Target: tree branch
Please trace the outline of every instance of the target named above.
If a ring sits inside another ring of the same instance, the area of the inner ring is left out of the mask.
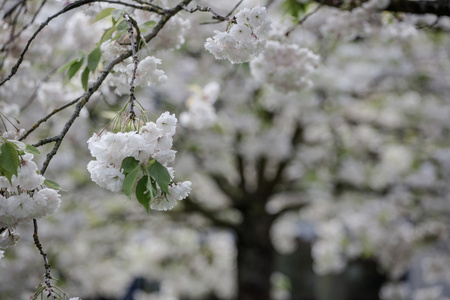
[[[313,11],[307,14],[295,24],[289,28],[285,34],[286,38],[287,37],[291,34],[291,32],[295,30],[296,27],[302,25],[308,18],[314,14],[322,7],[322,3],[320,3]]]
[[[450,1],[446,0],[395,0],[391,0],[390,5],[384,10],[395,12],[401,12],[417,14],[433,14],[437,16],[450,16]]]
[[[388,6],[382,10],[393,12],[399,12],[417,14],[433,14],[437,16],[450,16],[450,1],[446,0],[391,0]],[[316,0],[316,2],[321,3],[325,5],[343,9],[352,9],[358,6],[356,5],[349,5],[348,1],[342,0]]]
[[[223,228],[236,230],[236,225],[230,222],[228,222],[219,218],[215,215],[215,212],[204,207],[195,202],[189,197],[183,200],[185,206],[185,210],[186,212],[190,212],[194,211],[199,213],[212,222],[215,226],[219,227],[223,227]]]
[[[210,173],[209,176],[216,184],[223,193],[232,200],[234,200],[241,199],[243,194],[244,194],[244,191],[237,190],[237,189],[234,185],[230,184],[227,178],[223,176],[218,174],[214,174]]]
[[[74,104],[79,101],[81,97],[79,97],[65,104],[60,107],[55,109],[49,114],[43,118],[41,119],[28,130],[24,135],[19,138],[19,142],[23,140],[30,134],[35,130],[43,123],[45,122],[52,117],[52,116],[68,107],[72,106]]]
[[[245,166],[244,159],[240,153],[238,148],[239,144],[242,139],[242,133],[238,132],[235,137],[234,144],[234,148],[236,163],[236,168],[239,175],[239,183],[238,185],[241,190],[243,194],[247,193],[247,187],[246,189],[247,184],[245,174]]]
[[[299,210],[305,207],[305,206],[309,204],[306,202],[303,202],[299,203],[292,203],[285,206],[279,210],[271,216],[271,220],[273,221],[282,215],[288,212],[295,210]]]

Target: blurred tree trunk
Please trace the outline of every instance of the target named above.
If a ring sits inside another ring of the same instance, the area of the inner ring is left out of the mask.
[[[270,300],[271,283],[270,278],[274,269],[275,251],[271,243],[270,234],[271,221],[270,217],[265,210],[265,201],[261,199],[247,199],[246,205],[241,210],[243,217],[243,222],[237,227],[237,257],[238,289],[237,300]]]

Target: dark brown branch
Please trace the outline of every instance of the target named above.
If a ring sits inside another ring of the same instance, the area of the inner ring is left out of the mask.
[[[417,14],[433,14],[437,16],[450,16],[450,1],[446,0],[422,0],[418,1],[414,0],[391,0],[390,4],[385,10],[396,12],[403,12]]]
[[[391,0],[388,6],[382,10],[393,12],[399,12],[417,14],[433,14],[437,16],[450,16],[450,1],[446,0]],[[315,2],[319,2],[325,5],[346,9],[353,9],[355,6],[348,7],[348,1],[342,0],[318,0]]]

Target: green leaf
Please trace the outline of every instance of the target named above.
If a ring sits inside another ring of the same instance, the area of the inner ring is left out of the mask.
[[[126,31],[128,27],[128,22],[126,20],[122,20],[117,26],[117,31]]]
[[[68,68],[73,64],[79,61],[80,58],[76,58],[71,61],[67,63],[59,69],[58,70],[57,72],[62,72]]]
[[[13,174],[7,171],[2,169],[0,165],[0,172],[1,170],[0,174],[1,174],[6,177],[11,185],[12,185],[12,178]]]
[[[57,182],[47,179],[45,179],[44,182],[44,184],[50,188],[57,190],[62,190],[62,188]]]
[[[138,166],[139,162],[138,160],[137,160],[133,157],[126,157],[122,162],[121,168],[124,170],[124,174],[130,173],[133,170]]]
[[[151,28],[155,27],[157,23],[155,21],[151,20],[152,21],[148,21],[143,24],[143,26],[145,26],[149,28]]]
[[[171,180],[170,175],[167,169],[161,164],[158,161],[154,160],[154,162],[150,164],[150,165],[147,170],[149,175],[154,178],[163,192],[168,193],[168,185],[170,184]]]
[[[283,6],[285,13],[289,14],[294,17],[298,19],[300,15],[301,14],[305,14],[307,10],[309,4],[308,2],[304,3],[302,3],[296,0],[285,0],[283,4]]]
[[[32,154],[37,155],[41,154],[40,153],[40,151],[38,149],[31,145],[27,144],[26,145],[25,151]]]
[[[116,25],[111,27],[105,31],[101,38],[100,43],[101,44],[110,38],[115,31],[116,31],[117,27]]]
[[[12,175],[18,175],[18,171],[17,170],[19,166],[20,161],[19,159],[19,155],[14,144],[10,142],[5,142],[0,148],[1,151],[0,156],[0,169],[8,179],[11,184],[11,179]]]
[[[110,42],[114,41],[122,37],[123,35],[123,33],[117,32],[117,34],[112,38],[111,38]]]
[[[114,9],[111,13],[112,16],[115,21],[118,21],[123,14],[124,10]]]
[[[25,150],[26,148],[26,144],[22,142],[15,140],[4,140],[14,144],[15,147],[19,150]]]
[[[69,79],[71,79],[78,71],[82,66],[84,61],[84,56],[83,58],[79,60],[79,61],[72,64],[69,69],[67,73]]]
[[[135,192],[137,200],[144,206],[147,211],[147,213],[149,213],[150,205],[151,199],[152,201],[152,196],[151,192],[148,188],[149,183],[150,179],[147,175],[144,175],[138,182],[136,186],[136,190]]]
[[[133,188],[136,183],[139,170],[139,168],[136,168],[129,173],[130,174],[125,175],[125,176],[123,183],[122,190],[129,198],[133,190]]]
[[[88,87],[89,72],[90,72],[89,68],[87,66],[82,73],[81,76],[81,80],[82,86],[85,91],[87,91]]]
[[[97,47],[88,55],[88,59],[87,64],[89,68],[92,72],[94,72],[100,60],[102,53],[100,48],[98,47]]]
[[[111,15],[112,11],[117,10],[114,8],[105,8],[97,14],[93,22],[91,23],[94,23],[107,17],[110,15]]]

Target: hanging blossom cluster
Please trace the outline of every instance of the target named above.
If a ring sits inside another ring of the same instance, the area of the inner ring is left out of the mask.
[[[136,79],[135,83],[140,86],[144,86],[159,85],[163,84],[167,82],[167,77],[163,71],[156,68],[161,64],[161,60],[152,56],[149,56],[144,59],[140,61],[137,67],[136,74]],[[131,78],[134,68],[134,64],[129,64],[126,69],[127,75]]]
[[[161,60],[153,56],[148,56],[139,61],[136,73],[135,84],[142,87],[151,86],[158,86],[167,83],[167,77],[163,70],[158,69],[158,65],[161,65]],[[134,63],[132,63],[131,59],[128,59],[123,62],[116,65],[113,69],[115,72],[112,76],[108,76],[106,80],[109,86],[115,87],[115,93],[120,96],[127,94],[129,91],[129,83],[132,77],[132,74],[135,67]],[[108,62],[114,59],[124,52],[126,48],[116,42],[104,42],[101,46],[103,60]]]
[[[56,190],[51,188],[41,188],[45,181],[45,177],[39,174],[37,166],[33,159],[34,155],[26,152],[24,143],[13,141],[23,153],[19,155],[19,167],[17,170],[17,175],[12,175],[10,181],[5,175],[0,176],[0,227],[14,228],[18,225],[27,223],[33,219],[37,219],[56,212],[60,205],[60,196]],[[4,146],[1,150],[5,151]]]
[[[266,43],[266,39],[271,28],[271,23],[267,16],[265,7],[256,7],[250,10],[246,8],[238,12],[230,22],[225,32],[217,31],[213,31],[216,35],[206,40],[205,48],[214,55],[216,59],[227,59],[232,63],[242,63],[247,62],[252,58],[260,54],[264,49]]]
[[[305,77],[317,68],[320,58],[307,48],[302,48],[295,44],[282,44],[276,41],[268,41],[264,52],[250,62],[251,72],[255,79],[271,84],[277,91],[284,93],[291,91],[297,91],[306,87],[312,86],[312,82]]]
[[[196,86],[192,87],[193,95],[187,100],[186,104],[188,111],[180,113],[180,122],[182,126],[198,130],[204,128],[212,126],[216,121],[217,117],[215,109],[213,105],[216,101],[219,95],[220,91],[220,85],[216,82],[211,82],[202,89]]]
[[[189,195],[191,182],[187,181],[179,183],[173,183],[174,172],[172,168],[166,168],[168,163],[172,162],[175,158],[176,151],[171,149],[176,128],[177,120],[175,116],[165,112],[155,122],[148,122],[140,128],[139,132],[121,132],[115,133],[107,132],[100,135],[94,134],[88,141],[88,147],[95,160],[90,161],[87,168],[91,175],[91,179],[100,186],[114,192],[125,191],[124,182],[129,170],[124,170],[123,166],[125,158],[134,158],[137,166],[128,173],[132,174],[136,169],[136,174],[132,186],[137,182],[138,166],[142,166],[144,171],[142,178],[148,181],[139,181],[136,187],[136,193],[138,200],[142,203],[140,196],[147,199],[150,204],[150,208],[157,210],[163,210],[172,209],[177,201],[184,199]],[[147,166],[156,166],[160,166],[153,181],[145,177],[153,174],[146,174]],[[167,171],[167,180],[166,185],[162,179]],[[144,192],[139,194],[141,184]]]

